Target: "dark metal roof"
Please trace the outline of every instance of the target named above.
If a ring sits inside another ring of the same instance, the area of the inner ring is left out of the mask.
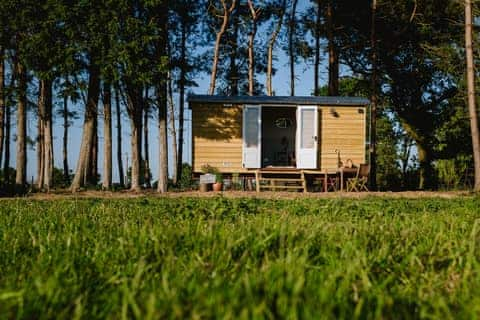
[[[368,99],[359,97],[313,96],[230,96],[208,95],[196,95],[192,94],[188,96],[188,103],[213,103],[236,104],[255,104],[278,105],[328,105],[351,106],[369,105],[370,101]]]

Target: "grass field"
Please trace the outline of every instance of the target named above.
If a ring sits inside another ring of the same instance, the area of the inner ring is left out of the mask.
[[[229,199],[218,197],[207,199],[198,198],[106,200],[8,200],[0,202],[0,318],[13,319],[81,318],[146,319],[169,318],[333,318],[370,318],[403,319],[407,318],[462,319],[480,318],[480,197],[461,197],[453,199],[392,199],[388,198],[271,200],[265,199]]]

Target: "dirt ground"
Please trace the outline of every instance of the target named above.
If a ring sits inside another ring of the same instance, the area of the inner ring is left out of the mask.
[[[20,197],[28,199],[49,200],[95,198],[116,199],[123,199],[145,197],[165,197],[169,198],[188,197],[193,197],[204,198],[221,196],[229,198],[243,198],[282,199],[315,198],[323,199],[344,198],[360,199],[368,197],[407,198],[455,198],[469,196],[475,196],[475,193],[467,191],[453,191],[443,192],[421,191],[389,192],[327,192],[308,193],[294,192],[279,192],[263,191],[259,193],[248,191],[205,192],[194,191],[180,192],[169,192],[164,194],[160,194],[153,191],[136,192],[126,191],[111,192],[97,191],[83,191],[72,194],[70,191],[63,190],[49,193],[33,193]],[[16,197],[5,197],[0,199],[12,199]]]

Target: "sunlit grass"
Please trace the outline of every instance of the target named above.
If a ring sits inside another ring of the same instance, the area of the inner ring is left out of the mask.
[[[207,199],[66,200],[50,201],[11,200],[0,203],[0,318],[114,318],[156,319],[161,318],[384,318],[390,319],[419,318],[480,318],[480,198],[466,197],[452,200],[436,199],[402,199],[274,200],[213,198]]]

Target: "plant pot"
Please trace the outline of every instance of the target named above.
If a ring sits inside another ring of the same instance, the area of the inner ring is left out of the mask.
[[[213,191],[217,192],[222,191],[222,188],[223,184],[218,182],[216,183],[214,183],[213,186]]]
[[[208,187],[209,185],[205,183],[201,183],[199,186],[199,191],[202,192],[207,192],[209,188]]]

